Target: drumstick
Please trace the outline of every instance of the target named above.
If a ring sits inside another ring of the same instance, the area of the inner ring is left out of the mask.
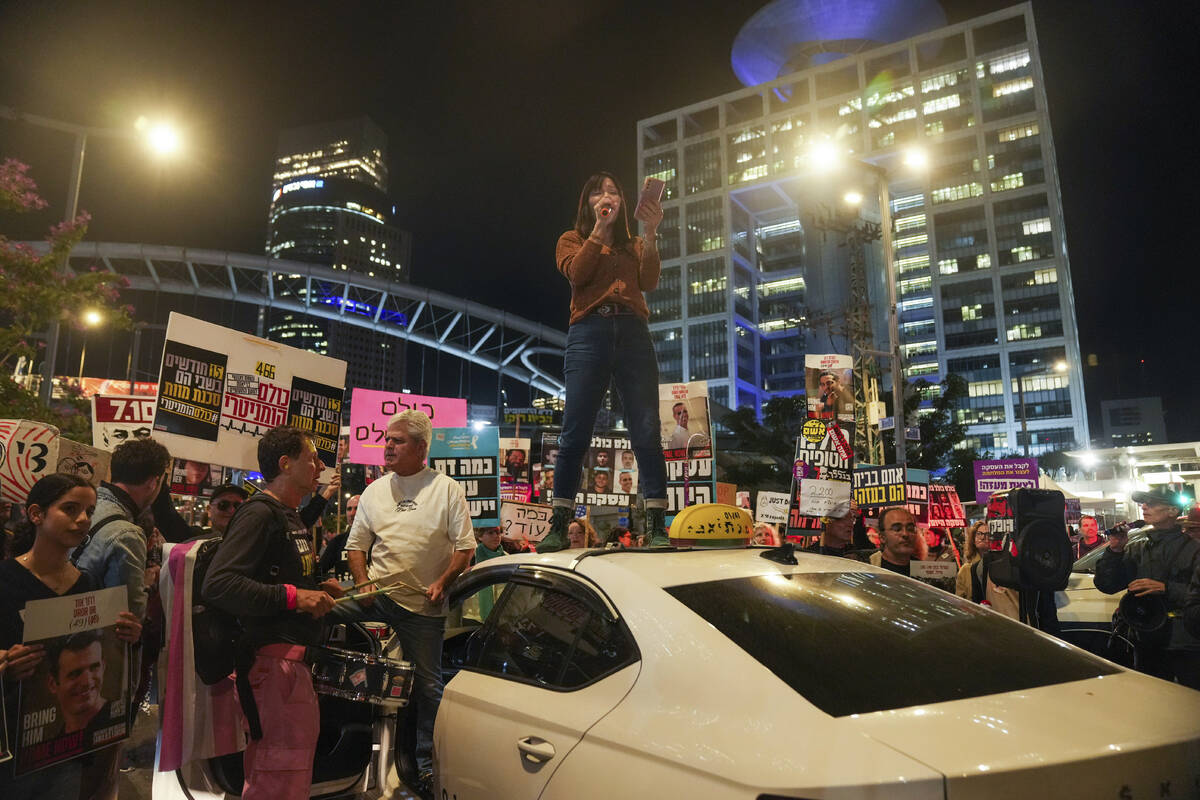
[[[346,591],[351,592],[364,587],[373,583],[385,582],[401,573],[394,573],[391,575],[383,576],[376,579],[369,579],[348,588]]]
[[[335,604],[344,602],[350,600],[355,600],[363,598],[370,597],[390,591],[394,588],[401,587],[412,589],[415,591],[420,591],[409,585],[402,583],[391,584],[387,587],[378,589],[368,592],[356,594],[348,594],[334,600]]]

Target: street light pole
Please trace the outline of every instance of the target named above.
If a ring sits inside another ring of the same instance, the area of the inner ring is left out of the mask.
[[[886,171],[871,164],[878,178],[881,222],[881,238],[884,254],[885,273],[888,295],[889,348],[891,354],[890,365],[893,389],[893,410],[895,422],[895,444],[896,464],[902,467],[907,466],[906,439],[907,420],[904,411],[904,386],[900,353],[895,265],[892,243],[892,221],[890,207],[890,194]]]
[[[1021,432],[1023,451],[1023,456],[1028,459],[1029,453],[1029,440],[1027,426],[1026,409],[1023,391],[1023,386],[1026,375],[1022,374],[1017,378],[1018,397],[1020,412]]]
[[[89,135],[117,139],[138,139],[139,135],[136,128],[106,128],[85,126],[35,115],[5,106],[0,106],[0,118],[24,122],[34,126],[68,133],[74,136],[73,155],[63,220],[68,224],[77,217],[85,154]],[[39,391],[39,398],[43,404],[50,404],[60,333],[60,323],[53,319],[49,324],[46,336],[46,351],[43,358]],[[167,126],[160,125],[148,130],[147,138],[151,146],[163,153],[169,152],[178,146],[178,139]],[[68,256],[64,256],[60,269],[65,272],[68,268]],[[143,117],[138,123],[139,128],[148,124]]]

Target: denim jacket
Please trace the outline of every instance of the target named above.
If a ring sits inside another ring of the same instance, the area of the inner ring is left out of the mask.
[[[118,513],[122,518],[109,523],[95,533],[79,555],[77,567],[91,577],[98,589],[124,585],[128,592],[129,610],[142,619],[146,613],[147,593],[144,584],[144,574],[147,556],[146,536],[141,526],[134,522],[135,512],[132,501],[122,489],[104,482],[97,492],[97,504],[92,519],[94,524]]]

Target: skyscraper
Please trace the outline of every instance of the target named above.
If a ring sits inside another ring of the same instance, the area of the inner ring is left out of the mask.
[[[394,209],[387,195],[386,136],[368,117],[288,129],[281,133],[275,165],[268,221],[267,253],[270,257],[311,263],[391,281],[408,281],[411,267],[411,235],[393,224]],[[364,334],[362,330],[289,312],[271,312],[267,335],[285,343],[347,360],[347,385],[400,390],[403,379],[403,348],[395,338]],[[340,296],[321,296],[322,284],[313,282],[311,302],[335,305],[349,301]]]
[[[957,413],[968,427],[968,444],[995,452],[1021,451],[1021,412],[1016,381],[1021,378],[1031,454],[1087,442],[1089,437],[1060,192],[1032,10],[1028,3],[948,27],[933,0],[832,4],[808,0],[775,0],[746,23],[733,48],[734,71],[750,87],[642,120],[638,125],[640,170],[667,182],[659,244],[665,262],[660,287],[647,298],[664,380],[708,379],[713,399],[731,405],[758,407],[766,398],[803,392],[803,353],[846,349],[848,250],[839,228],[851,214],[881,220],[877,201],[851,213],[841,200],[848,189],[872,198],[882,174],[887,183],[904,376],[936,382],[951,372],[967,379],[970,393]],[[880,241],[864,252],[876,347],[886,351],[886,287]],[[822,173],[812,154],[818,143],[846,155],[839,168]],[[925,169],[913,171],[904,162],[914,147],[924,155]],[[1051,368],[1065,360],[1065,373]]]

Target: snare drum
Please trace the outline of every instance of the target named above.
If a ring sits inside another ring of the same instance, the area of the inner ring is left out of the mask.
[[[410,663],[359,652],[327,647],[310,647],[308,651],[312,664],[313,684],[316,692],[348,700],[373,704],[391,708],[400,708],[407,704],[412,685],[414,670]]]

